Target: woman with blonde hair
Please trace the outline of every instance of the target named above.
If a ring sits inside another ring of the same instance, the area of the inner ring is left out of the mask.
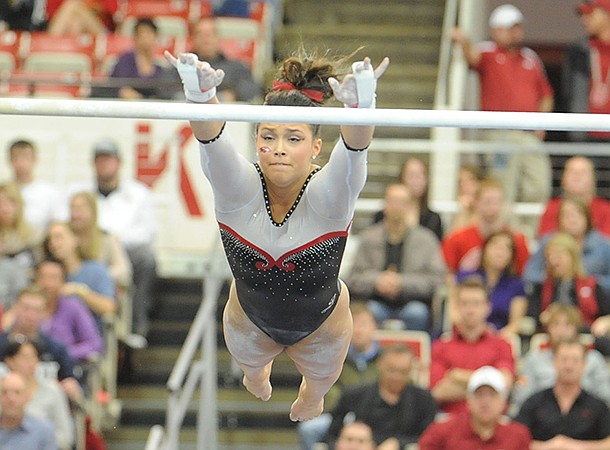
[[[70,203],[70,227],[77,237],[80,251],[83,258],[89,260],[95,260],[101,262],[107,266],[111,276],[118,288],[127,289],[132,281],[132,267],[124,248],[117,237],[106,232],[98,227],[98,212],[96,196],[90,192],[79,192],[71,196]]]
[[[580,247],[576,240],[570,234],[563,232],[557,232],[548,242],[545,248],[546,272],[543,282],[532,284],[528,298],[528,315],[538,320],[544,326],[548,320],[547,308],[554,303],[576,305],[581,312],[586,326],[590,327],[596,319],[610,313],[607,297],[597,281],[596,276],[586,274],[582,264]]]
[[[30,275],[31,270],[34,266],[35,258],[35,249],[39,242],[39,234],[27,222],[25,218],[23,199],[17,185],[10,183],[0,185],[0,256],[8,259],[14,267]]]

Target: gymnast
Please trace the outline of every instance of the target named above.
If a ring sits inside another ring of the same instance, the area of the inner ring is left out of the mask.
[[[299,393],[291,408],[290,420],[307,421],[322,414],[325,395],[340,375],[352,334],[352,319],[349,310],[349,293],[344,283],[338,279],[340,265],[357,198],[365,183],[367,149],[373,136],[374,126],[340,126],[341,135],[326,165],[322,168],[313,162],[321,151],[320,124],[258,123],[256,127],[257,162],[251,163],[238,152],[227,133],[223,133],[225,122],[190,122],[194,135],[200,143],[200,155],[203,172],[211,184],[215,199],[215,211],[225,252],[234,277],[223,317],[223,328],[227,347],[244,373],[243,384],[254,396],[265,401],[271,397],[270,373],[274,358],[284,350],[294,362],[302,377]],[[388,57],[373,71],[369,57],[352,65],[352,72],[337,80],[336,69],[345,59],[332,59],[307,54],[301,50],[282,62],[273,88],[265,97],[264,105],[301,106],[320,106],[332,96],[347,107],[374,108],[376,83],[389,64]],[[195,54],[182,53],[175,57],[166,51],[166,58],[178,69],[188,102],[217,104],[216,88],[222,81],[225,73],[196,58]]]

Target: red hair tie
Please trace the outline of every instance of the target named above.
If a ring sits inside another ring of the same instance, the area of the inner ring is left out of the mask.
[[[293,90],[297,90],[307,97],[316,102],[321,103],[323,102],[323,92],[318,90],[312,89],[297,89],[295,85],[287,81],[273,80],[273,91],[284,90],[288,91]]]

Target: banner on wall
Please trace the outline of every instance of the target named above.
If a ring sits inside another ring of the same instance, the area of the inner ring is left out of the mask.
[[[38,151],[37,178],[56,184],[67,195],[71,186],[90,182],[94,177],[92,151],[94,144],[103,139],[113,139],[121,149],[122,165],[122,177],[134,177],[148,185],[154,194],[159,220],[159,233],[156,243],[161,273],[183,275],[200,275],[205,257],[215,248],[218,238],[217,226],[214,215],[213,196],[210,187],[201,170],[198,143],[193,137],[188,122],[164,120],[4,116],[0,129],[0,143],[5,151],[9,144],[16,139],[26,139],[34,142]],[[247,123],[228,123],[225,132],[231,133],[234,141],[250,160],[253,154],[252,125]],[[6,153],[0,167],[0,182],[10,181],[11,175]]]

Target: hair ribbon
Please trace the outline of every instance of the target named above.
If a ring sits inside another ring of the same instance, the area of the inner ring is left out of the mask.
[[[297,90],[307,97],[316,102],[321,103],[323,102],[323,92],[319,90],[311,89],[297,89],[295,85],[287,81],[273,80],[273,91],[284,90],[288,91],[293,90]]]

